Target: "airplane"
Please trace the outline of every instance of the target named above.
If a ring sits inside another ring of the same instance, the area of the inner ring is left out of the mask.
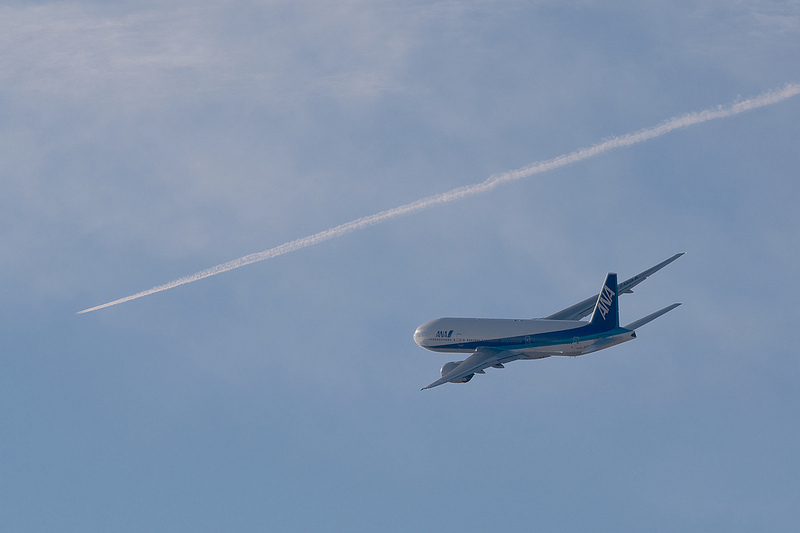
[[[464,360],[445,363],[440,370],[441,378],[420,389],[425,390],[447,383],[467,383],[477,374],[485,374],[485,368],[504,368],[505,364],[517,360],[531,360],[557,356],[578,356],[594,352],[635,339],[635,330],[681,305],[675,303],[622,327],[619,326],[619,314],[618,298],[620,294],[633,293],[632,289],[648,277],[685,254],[681,252],[619,284],[616,273],[608,273],[599,294],[593,296],[544,318],[532,319],[448,318],[433,319],[419,326],[414,333],[414,340],[419,346],[435,352],[472,353]],[[591,313],[589,321],[580,320]]]

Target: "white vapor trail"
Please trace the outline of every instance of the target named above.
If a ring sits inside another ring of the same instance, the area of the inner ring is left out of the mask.
[[[126,297],[80,311],[78,315],[116,305],[229,271],[249,264],[269,259],[310,246],[411,213],[470,196],[485,193],[500,185],[558,168],[593,157],[613,149],[629,146],[661,136],[674,130],[706,122],[711,120],[733,116],[746,111],[774,104],[800,94],[800,84],[787,84],[783,89],[767,92],[753,98],[725,107],[721,106],[672,118],[658,125],[613,138],[606,141],[515,170],[493,175],[481,183],[460,187],[397,207],[351,221],[306,237],[301,238],[261,252],[250,254]]]

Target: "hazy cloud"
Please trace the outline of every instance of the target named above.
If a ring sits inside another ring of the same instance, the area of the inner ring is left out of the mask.
[[[305,94],[323,93],[336,98],[367,97],[395,86],[408,45],[404,32],[370,2],[325,3],[313,2],[270,2],[262,5],[244,4],[233,9],[227,4],[206,3],[152,6],[120,13],[120,9],[96,4],[57,3],[34,6],[7,6],[0,8],[0,81],[10,91],[74,97],[110,96],[121,99],[175,97],[224,91],[259,99],[277,99],[284,102]]]

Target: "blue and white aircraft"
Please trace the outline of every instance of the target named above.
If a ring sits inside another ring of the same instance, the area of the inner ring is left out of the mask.
[[[675,303],[623,327],[619,327],[618,294],[632,293],[633,288],[651,275],[682,256],[685,252],[679,253],[651,268],[619,284],[616,272],[607,274],[600,293],[544,318],[532,319],[440,318],[419,325],[413,337],[418,346],[438,352],[472,353],[465,360],[445,363],[441,369],[441,377],[421,390],[426,390],[445,383],[467,383],[476,374],[484,374],[487,367],[504,368],[504,364],[517,360],[543,359],[552,356],[579,356],[610,347],[636,338],[635,330],[682,304]],[[591,313],[589,321],[580,320]]]

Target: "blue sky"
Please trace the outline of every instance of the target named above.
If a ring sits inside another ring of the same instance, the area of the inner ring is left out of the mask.
[[[699,1],[657,6],[638,2],[290,2],[6,2],[0,9],[0,196],[2,292],[0,399],[0,515],[14,531],[216,531],[220,530],[623,531],[791,531],[798,521],[798,352],[793,339],[798,312],[800,105],[798,98],[697,126],[183,287],[82,316],[75,312],[365,216],[653,125],[680,114],[726,105],[800,80],[800,8],[791,3]],[[449,358],[421,350],[411,339],[416,325],[439,316],[535,317],[552,313],[596,292],[608,270],[626,278],[680,251],[689,253],[620,301],[623,324],[678,300],[685,305],[639,331],[639,340],[583,358],[519,362],[471,381],[420,392]]]

